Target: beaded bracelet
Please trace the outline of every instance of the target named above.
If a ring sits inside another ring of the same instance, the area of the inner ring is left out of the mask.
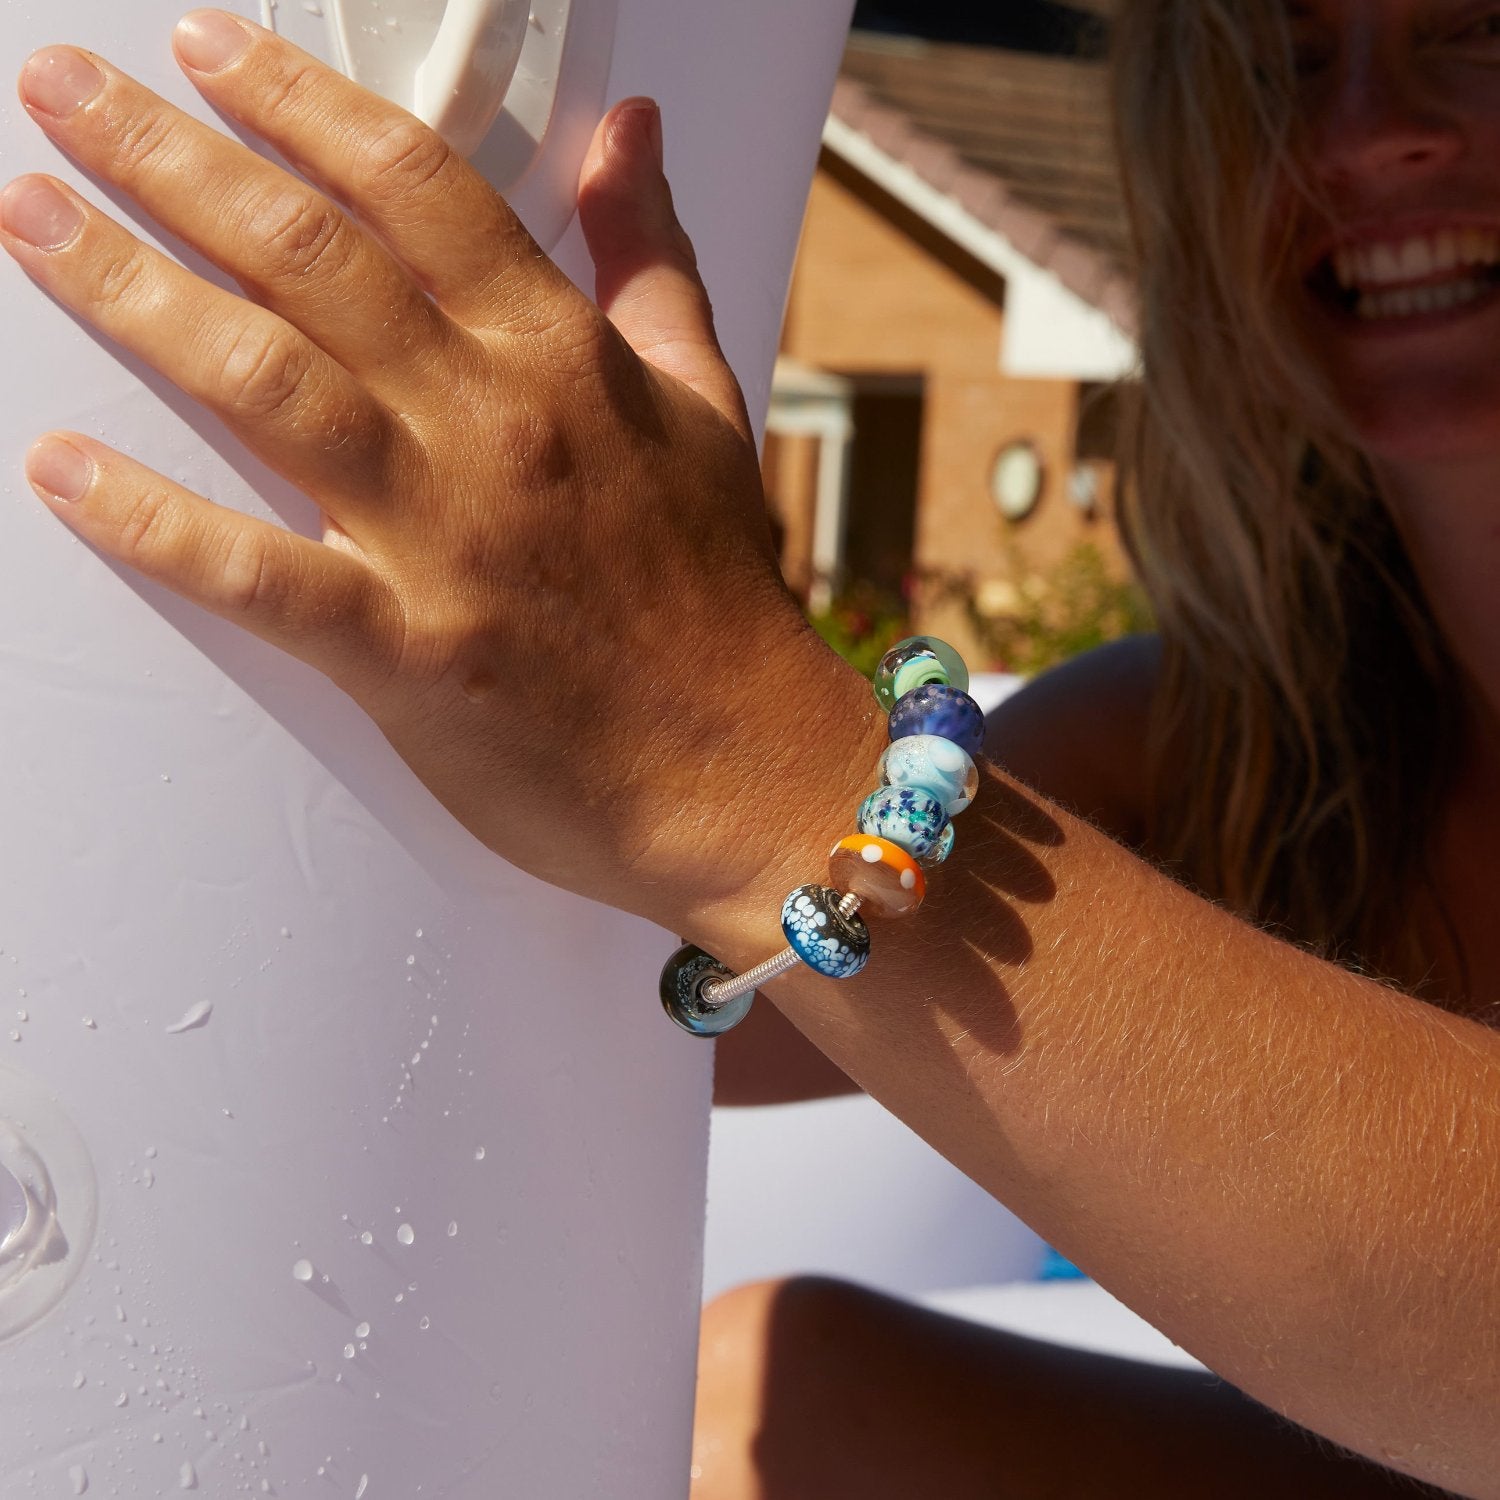
[[[891,744],[879,763],[880,787],[863,801],[858,814],[859,834],[839,841],[830,853],[830,878],[844,890],[813,884],[799,887],[788,895],[780,917],[790,948],[767,962],[738,977],[708,953],[689,943],[673,954],[662,971],[659,994],[667,1014],[681,1028],[701,1038],[721,1035],[745,1018],[758,988],[801,963],[832,979],[849,979],[865,968],[871,953],[870,933],[859,911],[887,919],[914,914],[925,898],[926,872],[942,864],[954,848],[952,818],[969,806],[978,790],[977,756],[984,740],[984,712],[968,694],[969,676],[963,660],[950,645],[930,637],[914,637],[898,644],[882,658],[873,680],[877,700],[888,713]]]

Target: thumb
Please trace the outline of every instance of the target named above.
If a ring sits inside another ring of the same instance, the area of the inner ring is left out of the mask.
[[[691,387],[748,435],[749,425],[738,384],[724,359],[715,334],[710,301],[698,272],[692,244],[679,224],[664,170],[660,110],[651,99],[631,98],[616,105],[599,124],[581,172],[579,218],[596,270],[596,302],[640,358]]]

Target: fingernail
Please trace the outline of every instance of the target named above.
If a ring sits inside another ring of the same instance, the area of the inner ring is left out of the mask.
[[[640,99],[629,104],[626,108],[635,128],[644,134],[658,171],[664,166],[664,153],[663,134],[660,110],[654,100]]]
[[[198,11],[180,20],[175,31],[176,51],[181,60],[197,72],[216,72],[226,67],[243,53],[251,40],[249,32],[230,17],[219,11]]]
[[[73,48],[53,47],[33,55],[23,67],[21,87],[26,101],[39,110],[57,117],[65,117],[79,109],[101,90],[105,81],[103,73],[82,53]]]
[[[76,204],[45,179],[31,177],[17,180],[8,185],[0,196],[0,223],[6,231],[41,249],[53,250],[61,247],[74,237],[82,224],[82,215]]]
[[[26,462],[26,471],[29,482],[46,495],[65,502],[76,502],[86,492],[94,473],[94,462],[79,449],[61,439],[44,437],[31,449]]]

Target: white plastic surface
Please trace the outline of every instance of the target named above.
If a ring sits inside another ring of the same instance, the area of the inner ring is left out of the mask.
[[[48,1169],[57,1202],[36,1221],[57,1300],[0,1347],[0,1497],[274,1494],[371,1500],[656,1500],[686,1494],[700,1287],[710,1053],[660,1014],[655,978],[676,937],[532,882],[479,847],[418,784],[369,722],[318,675],[101,560],[48,515],[20,478],[21,454],[39,432],[62,425],[100,436],[209,496],[311,533],[314,509],[162,380],[51,303],[8,261],[0,261],[0,534],[0,1118]],[[669,166],[753,413],[764,412],[785,287],[849,10],[845,0],[705,6],[701,0],[627,0],[591,51],[579,14],[614,17],[606,0],[574,0],[581,69],[560,96],[547,147],[578,161],[603,99],[652,92],[664,102]],[[0,0],[0,51],[13,77],[32,48],[67,39],[98,50],[203,119],[214,119],[171,60],[168,35],[184,0]],[[9,87],[0,94],[0,173],[49,169],[108,207],[109,200],[26,120]],[[46,1192],[12,1174],[0,1214],[13,1228]],[[557,253],[582,286],[593,282],[575,230]],[[559,228],[561,168],[533,201]]]
[[[411,110],[438,130],[511,198],[544,248],[551,248],[571,217],[578,172],[594,123],[604,110],[620,0],[306,0],[260,0],[261,20],[297,44],[337,62],[349,76]],[[639,15],[643,0],[626,0]]]

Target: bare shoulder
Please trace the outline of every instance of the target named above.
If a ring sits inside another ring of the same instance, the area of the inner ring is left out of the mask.
[[[1138,847],[1145,834],[1148,787],[1147,739],[1151,702],[1160,674],[1161,644],[1155,635],[1140,635],[1106,645],[1048,671],[1006,700],[987,716],[986,755],[1009,773],[1050,799],[1082,815],[1120,841]]]

